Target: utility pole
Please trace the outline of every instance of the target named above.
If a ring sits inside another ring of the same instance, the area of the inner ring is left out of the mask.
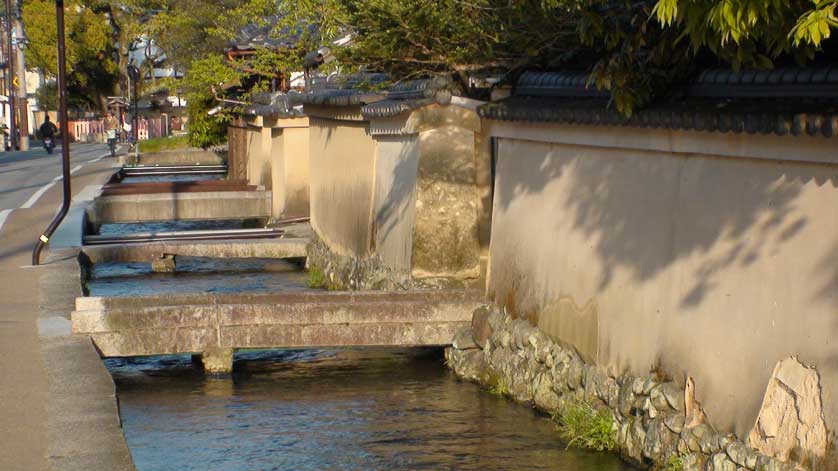
[[[15,112],[16,114],[15,92],[13,87],[14,75],[14,59],[12,35],[13,24],[12,19],[12,15],[11,0],[5,0],[6,20],[5,25],[6,29],[7,77],[6,89],[9,102],[9,136],[10,150],[15,150],[16,146],[16,125]]]
[[[20,0],[16,0],[14,12],[12,16],[12,24],[14,25],[13,46],[13,52],[15,56],[15,74],[17,79],[17,83],[13,83],[16,89],[16,102],[18,106],[19,112],[18,128],[20,129],[19,147],[21,151],[29,150],[29,121],[28,117],[29,113],[26,84],[26,70],[24,50],[25,42],[25,36],[20,13],[21,9]]]

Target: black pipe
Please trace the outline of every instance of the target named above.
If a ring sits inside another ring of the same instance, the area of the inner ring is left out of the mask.
[[[56,0],[56,5],[58,69],[57,87],[59,94],[59,106],[60,120],[59,118],[62,146],[63,201],[60,210],[36,243],[32,256],[32,266],[40,265],[40,254],[42,249],[66,215],[69,210],[71,199],[70,162],[70,152],[69,131],[67,111],[66,82],[66,59],[64,13],[64,0]]]

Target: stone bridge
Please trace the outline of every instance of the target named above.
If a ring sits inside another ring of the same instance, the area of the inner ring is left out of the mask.
[[[211,373],[231,372],[233,352],[238,349],[383,346],[440,346],[450,344],[458,330],[470,323],[472,313],[483,301],[483,292],[475,290],[452,290],[385,292],[333,292],[307,290],[277,294],[234,294],[212,295],[202,294],[126,297],[81,297],[76,299],[76,309],[72,314],[72,329],[76,333],[89,335],[104,357],[138,356],[168,354],[201,354],[206,372]]]

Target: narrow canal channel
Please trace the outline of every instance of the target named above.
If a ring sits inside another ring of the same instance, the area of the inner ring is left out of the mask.
[[[553,421],[525,405],[520,405],[456,378],[445,366],[441,349],[357,349],[325,350],[302,350],[238,352],[232,377],[216,378],[206,376],[188,355],[105,360],[117,386],[123,430],[138,471],[206,471],[434,469],[501,470],[619,471],[632,469],[613,455],[564,448]],[[266,259],[215,259],[178,257],[176,273],[154,273],[148,263],[100,263],[90,267],[85,286],[88,296],[131,296],[174,293],[276,292],[306,290],[306,273],[293,263]],[[99,232],[106,235],[174,231],[242,228],[249,223],[239,220],[215,221],[167,221],[127,224],[104,224]],[[187,178],[148,176],[147,181],[181,181]]]
[[[208,378],[193,366],[189,356],[106,360],[117,385],[125,435],[138,471],[187,470],[313,470],[436,469],[614,471],[631,469],[613,455],[564,448],[550,418],[458,379],[445,368],[440,349],[352,349],[258,352],[238,353],[232,378]]]

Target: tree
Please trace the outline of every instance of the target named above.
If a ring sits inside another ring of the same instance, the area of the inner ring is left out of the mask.
[[[831,34],[831,29],[838,27],[838,18],[836,18],[836,7],[838,7],[838,1],[834,0],[813,0],[814,8],[800,16],[797,23],[791,33],[794,39],[795,45],[805,42],[816,46],[820,46],[821,42],[829,38]]]
[[[106,105],[105,97],[113,91],[113,85],[117,71],[117,65],[113,58],[114,46],[111,40],[111,31],[105,19],[76,0],[71,0],[65,3],[65,18],[67,82],[73,96],[81,99],[73,100],[78,104],[87,104],[103,110]],[[39,70],[49,76],[57,77],[57,49],[56,45],[57,31],[55,20],[55,3],[48,0],[32,0],[24,3],[22,13],[29,43],[25,51],[28,67]]]
[[[772,67],[776,61],[794,60],[801,62],[813,59],[836,23],[835,0],[525,0],[408,0],[397,2],[385,0],[300,0],[281,2],[278,7],[285,22],[279,34],[300,35],[298,27],[304,25],[301,37],[318,40],[323,44],[341,34],[353,33],[353,42],[334,51],[344,66],[389,72],[397,79],[448,73],[458,79],[464,93],[470,93],[466,86],[468,77],[488,71],[501,72],[513,79],[518,70],[529,68],[572,68],[591,72],[590,85],[610,92],[613,106],[626,115],[666,93],[673,84],[685,79],[703,64],[727,63],[734,67]]]
[[[674,29],[687,38],[694,52],[707,48],[716,56],[736,67],[771,67],[774,59],[786,55],[794,56],[798,61],[813,58],[820,43],[830,35],[830,27],[836,25],[834,14],[836,0],[810,2],[806,0],[659,0],[654,9],[655,16],[663,27]],[[810,8],[814,3],[815,9]]]
[[[222,109],[218,112],[210,115],[209,111],[220,104],[215,98],[217,92],[223,84],[230,82],[238,78],[237,73],[226,63],[221,55],[211,55],[205,58],[193,61],[184,78],[182,85],[186,94],[187,106],[187,111],[189,115],[189,138],[192,145],[204,148],[224,142],[226,134],[226,127],[232,117],[228,111]]]

